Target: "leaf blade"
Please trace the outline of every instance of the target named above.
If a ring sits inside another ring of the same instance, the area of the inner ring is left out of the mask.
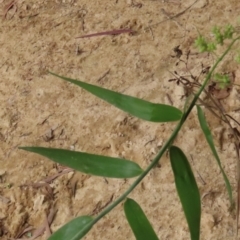
[[[84,173],[103,177],[116,178],[126,178],[135,177],[141,174],[143,170],[141,169],[139,165],[134,162],[128,160],[117,158],[108,157],[100,155],[91,154],[82,152],[71,151],[63,149],[50,148],[38,147],[19,147],[20,149],[31,152],[39,154],[48,158],[51,160],[69,167]]]
[[[103,88],[90,84],[77,80],[72,79],[49,72],[51,74],[68,82],[75,84],[89,92],[105,101],[126,112],[134,116],[147,121],[158,122],[169,122],[181,120],[182,114],[181,110],[169,105],[152,103],[138,98],[126,95],[116,92]]]
[[[225,173],[224,169],[222,168],[221,161],[216,150],[211,132],[207,124],[206,119],[204,115],[204,113],[201,107],[197,105],[197,110],[199,122],[202,130],[210,148],[215,158],[223,176],[224,180],[226,186],[230,201],[231,207],[233,204],[233,199],[231,186],[227,176]]]
[[[199,240],[200,236],[200,229],[201,209],[201,205],[200,194],[198,189],[197,184],[188,161],[181,149],[175,146],[171,146],[169,152],[170,150],[170,159],[172,168],[174,175],[176,188],[186,217],[190,232],[191,240]]]
[[[70,221],[59,229],[48,238],[48,240],[67,240],[65,239],[72,240],[78,240],[85,236],[92,227],[94,223],[93,222],[93,218],[89,216],[80,216]]]
[[[124,211],[129,224],[137,240],[147,240],[145,239],[152,240],[158,240],[158,238],[152,227],[150,223],[140,206],[133,199],[127,198],[127,199],[124,204]]]

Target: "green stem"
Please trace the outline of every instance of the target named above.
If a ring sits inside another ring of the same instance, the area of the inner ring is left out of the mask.
[[[176,137],[181,128],[191,111],[199,97],[209,81],[214,71],[218,65],[223,59],[230,50],[235,42],[240,39],[240,37],[238,37],[233,40],[226,50],[222,55],[216,62],[209,73],[208,74],[204,82],[197,93],[195,95],[191,103],[187,109],[185,111],[181,119],[175,128],[169,139],[167,141],[163,146],[159,152],[151,163],[146,169],[136,180],[124,193],[111,204],[107,207],[95,218],[93,220],[90,224],[86,226],[86,228],[90,226],[92,226],[108,213],[115,207],[125,199],[135,188],[143,179],[158,162],[164,153],[170,146]]]

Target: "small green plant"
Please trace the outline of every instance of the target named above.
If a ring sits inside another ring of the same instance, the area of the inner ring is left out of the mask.
[[[158,163],[166,150],[169,150],[170,160],[175,180],[176,187],[189,228],[190,235],[192,240],[200,240],[200,234],[201,204],[200,196],[197,184],[189,163],[186,156],[180,148],[172,144],[174,140],[195,105],[197,106],[197,112],[200,126],[220,169],[223,176],[230,200],[231,207],[233,202],[231,186],[222,166],[218,155],[214,145],[213,139],[202,109],[197,103],[199,97],[213,77],[217,83],[218,82],[221,88],[225,88],[230,84],[230,80],[228,76],[223,74],[215,73],[216,68],[232,48],[235,43],[240,37],[233,38],[234,33],[234,29],[231,25],[227,25],[223,31],[219,28],[215,27],[212,32],[215,37],[214,42],[210,42],[201,35],[198,38],[195,43],[200,52],[213,52],[218,46],[224,44],[225,39],[232,39],[224,52],[216,61],[208,73],[205,79],[193,97],[187,99],[183,111],[172,106],[161,104],[157,104],[109,90],[77,80],[72,79],[49,72],[53,75],[78,86],[124,111],[143,120],[155,122],[167,122],[178,121],[174,130],[148,167],[144,169],[132,161],[128,160],[97,155],[81,152],[70,151],[62,149],[57,149],[38,147],[20,147],[20,149],[39,154],[48,158],[56,162],[70,167],[81,172],[98,176],[116,178],[127,178],[136,177],[134,183],[117,199],[107,207],[96,217],[88,216],[81,216],[74,219],[66,224],[52,235],[48,240],[77,240],[85,236],[95,223],[112,210],[120,203],[124,200],[124,211],[127,219],[137,240],[157,240],[158,238],[145,214],[136,201],[127,197],[156,164]]]
[[[215,26],[212,30],[212,34],[214,35],[215,39],[215,41],[209,41],[204,37],[200,34],[199,33],[199,37],[195,40],[195,44],[198,48],[200,53],[201,52],[212,52],[215,50],[216,50],[218,44],[223,45],[225,39],[232,39],[234,33],[234,29],[233,26],[229,25],[228,24],[225,28],[223,34],[220,28]]]
[[[221,74],[217,73],[214,75],[214,79],[218,84],[221,89],[224,89],[231,85],[230,77],[226,74]]]

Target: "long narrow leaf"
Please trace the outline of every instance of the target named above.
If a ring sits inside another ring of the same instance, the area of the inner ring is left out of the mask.
[[[82,152],[78,152],[61,149],[48,148],[40,147],[20,147],[20,149],[39,154],[48,158],[56,162],[64,165],[84,173],[99,176],[113,178],[128,178],[135,177],[141,174],[143,170],[139,166],[139,165],[131,161],[123,159],[91,154]]]
[[[98,97],[104,100],[122,110],[129,113],[134,116],[144,120],[155,122],[167,122],[176,121],[181,119],[182,114],[181,110],[178,109],[172,106],[161,104],[157,104],[146,101],[141,99],[126,95],[106,89],[93,85],[77,80],[72,79],[62,76],[60,76],[54,73],[50,72],[50,74],[77,85]]]
[[[193,174],[189,163],[186,157],[183,152],[179,148],[175,146],[170,146],[170,158],[172,169],[174,174],[175,182],[177,190],[188,224],[190,232],[191,240],[199,240],[200,236],[200,230],[201,208],[200,194],[199,192],[196,181]]]
[[[140,206],[132,199],[128,198],[125,202],[124,205],[124,209],[126,217],[131,228],[137,240],[158,240],[158,238],[152,227],[150,223]]]
[[[91,223],[93,219],[92,217],[88,216],[80,216],[82,217],[78,217],[72,220],[66,224],[49,237],[48,240],[78,240],[82,238],[82,237],[86,235],[93,225],[93,223]]]
[[[226,174],[225,173],[223,168],[222,167],[220,159],[215,148],[211,132],[207,124],[203,111],[200,106],[197,105],[197,109],[199,122],[202,130],[208,143],[213,154],[217,162],[223,176],[228,193],[231,205],[233,204],[232,189],[229,181]]]

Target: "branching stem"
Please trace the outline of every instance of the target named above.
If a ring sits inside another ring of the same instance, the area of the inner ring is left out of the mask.
[[[202,85],[187,108],[185,110],[183,113],[182,117],[173,131],[170,137],[162,147],[158,154],[156,156],[151,163],[146,169],[135,181],[124,193],[111,204],[107,207],[96,217],[89,223],[90,224],[85,226],[86,230],[90,228],[96,223],[104,216],[125,199],[136,187],[144,178],[150,171],[158,162],[168,148],[169,148],[176,137],[194,106],[202,92],[205,88],[211,78],[213,73],[219,64],[221,62],[231,49],[235,42],[239,40],[240,36],[233,40],[225,51],[218,59],[206,77],[203,84]]]

